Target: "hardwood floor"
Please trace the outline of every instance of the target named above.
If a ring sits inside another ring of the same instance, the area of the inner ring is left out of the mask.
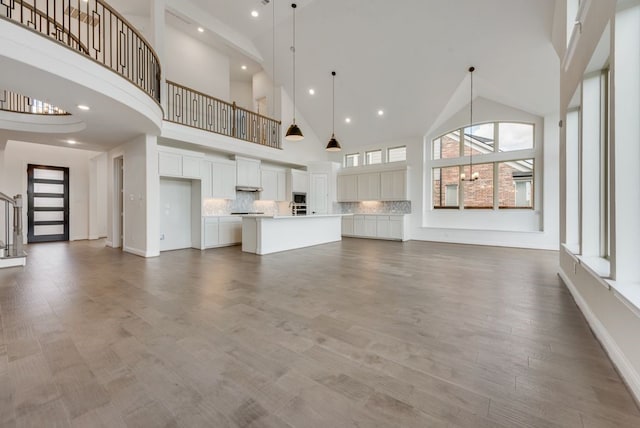
[[[27,267],[0,270],[0,426],[5,427],[430,427],[640,427],[640,412],[556,273],[557,253],[540,251],[418,242],[395,242],[347,239],[341,242],[265,256],[242,253],[239,246],[205,251],[187,250],[164,253],[159,258],[145,259],[104,247],[102,241],[31,245]]]

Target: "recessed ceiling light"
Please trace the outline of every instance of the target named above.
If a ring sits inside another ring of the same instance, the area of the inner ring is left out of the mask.
[[[315,90],[312,88],[310,88],[308,92],[309,92],[310,95],[314,95],[315,94]]]
[[[247,70],[247,66],[246,65],[242,65],[241,68],[243,70]]]
[[[74,145],[78,143],[74,140],[67,140],[67,143],[71,145]]]
[[[381,110],[378,110],[377,114],[379,115],[377,116],[382,116],[384,115],[384,111],[380,109]]]
[[[257,18],[259,16],[259,12],[257,10],[253,10],[252,12],[251,10],[251,16],[255,18]]]
[[[352,118],[348,117],[346,119],[345,117],[345,122],[347,123],[351,123],[351,119]]]
[[[90,110],[90,107],[89,106],[80,104],[80,105],[76,106],[78,107],[78,109],[86,111]]]
[[[203,27],[199,27],[197,28],[198,32],[204,33],[202,32],[204,32],[204,28]]]

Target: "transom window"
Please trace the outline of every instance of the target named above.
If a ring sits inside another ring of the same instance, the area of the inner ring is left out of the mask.
[[[406,161],[406,146],[399,146],[401,147],[397,147],[389,148],[387,151],[387,162],[395,162]]]
[[[367,165],[378,164],[382,163],[382,150],[372,150],[374,151],[369,151],[365,152],[365,156],[366,162]]]
[[[349,154],[345,155],[345,167],[354,167],[359,166],[359,153],[352,153],[354,154]]]

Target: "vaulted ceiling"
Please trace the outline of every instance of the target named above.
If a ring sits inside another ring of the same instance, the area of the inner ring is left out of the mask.
[[[476,66],[474,96],[482,96],[539,115],[557,111],[559,83],[559,61],[551,42],[553,15],[555,0],[398,0],[299,0],[296,15],[296,83],[297,107],[319,137],[329,137],[331,132],[331,71],[336,70],[336,133],[344,146],[357,146],[414,136],[422,136],[449,110],[452,114],[468,102],[468,66]],[[271,75],[275,56],[275,81],[292,94],[292,26],[290,1],[272,0],[265,5],[259,0],[190,0],[195,4],[251,40],[263,58],[263,69]],[[273,42],[273,7],[275,7],[275,53]],[[258,10],[259,18],[250,17],[250,10]],[[384,109],[384,117],[377,116],[378,109]],[[309,95],[308,88],[315,88],[315,95]],[[352,120],[349,125],[343,121],[348,115]],[[291,118],[283,118],[283,123],[287,125]]]

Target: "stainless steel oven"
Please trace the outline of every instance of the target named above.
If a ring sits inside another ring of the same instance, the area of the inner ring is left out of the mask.
[[[307,213],[306,193],[297,193],[293,192],[293,199],[291,205],[292,215],[306,215]]]

